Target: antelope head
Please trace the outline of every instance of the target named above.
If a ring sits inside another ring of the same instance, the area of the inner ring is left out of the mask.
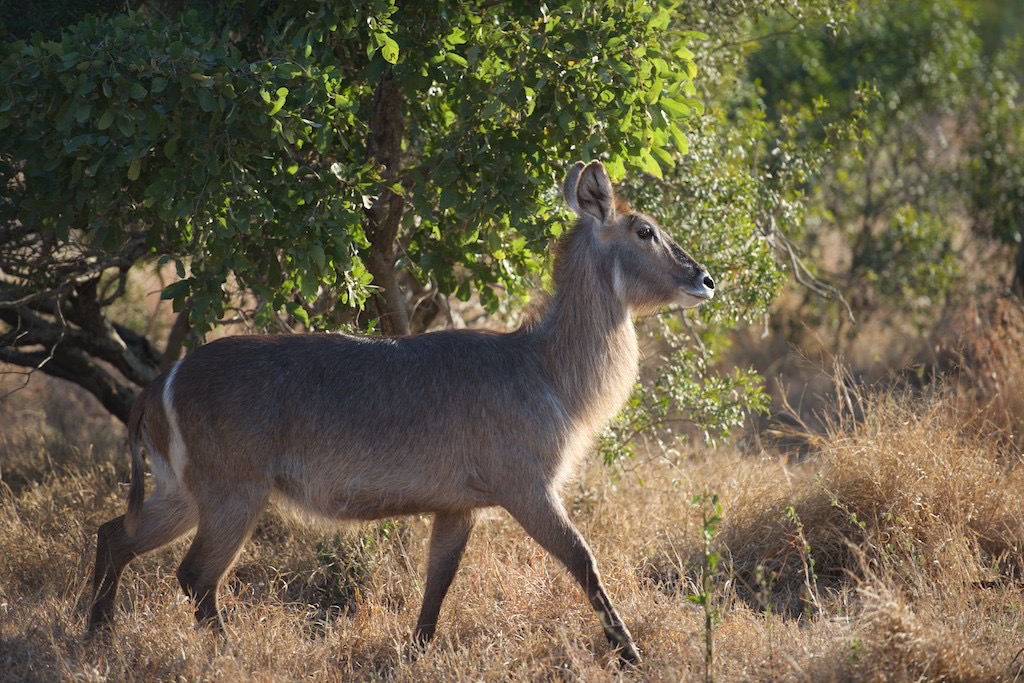
[[[564,197],[569,207],[578,215],[581,229],[591,229],[602,253],[602,260],[615,295],[624,301],[635,315],[648,315],[667,305],[676,304],[685,308],[694,307],[714,297],[714,282],[707,270],[675,243],[669,235],[651,216],[635,211],[624,201],[616,197],[606,170],[600,161],[587,163],[577,162],[568,172],[563,187]]]

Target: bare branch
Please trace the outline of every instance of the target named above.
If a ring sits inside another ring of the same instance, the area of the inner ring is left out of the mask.
[[[807,289],[817,296],[826,300],[838,302],[845,310],[850,323],[856,323],[852,309],[838,288],[818,278],[804,263],[798,252],[799,250],[792,240],[778,229],[773,216],[769,216],[767,229],[762,225],[762,230],[774,247],[785,255],[790,264],[794,278],[801,286]]]
[[[56,294],[56,289],[35,292],[15,298],[8,298],[7,292],[11,291],[14,287],[0,287],[0,309],[13,309],[20,308],[34,304],[44,299],[52,297]]]
[[[95,363],[79,350],[64,346],[52,354],[42,351],[25,353],[6,348],[0,348],[0,362],[41,371],[48,375],[70,381],[83,387],[97,398],[108,411],[123,422],[127,423],[128,415],[135,396],[134,390],[116,379],[114,375]]]

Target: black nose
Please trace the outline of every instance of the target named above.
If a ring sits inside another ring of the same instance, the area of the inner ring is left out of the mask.
[[[703,280],[704,285],[708,288],[713,290],[715,286],[713,280],[710,275],[706,275]]]

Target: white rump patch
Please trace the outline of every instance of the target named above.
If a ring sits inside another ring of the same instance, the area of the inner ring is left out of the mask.
[[[187,455],[185,446],[173,404],[173,382],[180,364],[179,360],[172,367],[165,383],[163,391],[163,402],[170,433],[167,457],[178,482],[182,482]]]

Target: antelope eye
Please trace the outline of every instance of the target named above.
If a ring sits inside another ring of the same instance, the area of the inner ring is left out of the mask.
[[[637,231],[637,235],[640,239],[645,240],[650,239],[654,237],[654,230],[651,226],[647,225],[642,225]]]

